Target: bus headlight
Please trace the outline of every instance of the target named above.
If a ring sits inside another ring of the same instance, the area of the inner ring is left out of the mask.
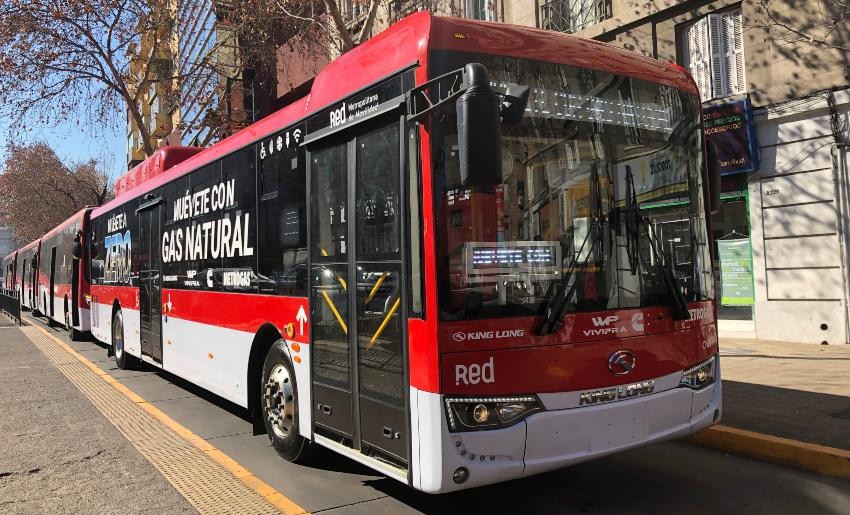
[[[716,360],[716,355],[684,371],[679,385],[697,390],[703,388],[715,382]]]
[[[529,396],[501,397],[477,397],[473,398],[459,397],[449,397],[445,399],[448,423],[450,431],[469,431],[501,428],[510,426],[524,419],[533,413],[542,410],[542,406],[535,395]]]

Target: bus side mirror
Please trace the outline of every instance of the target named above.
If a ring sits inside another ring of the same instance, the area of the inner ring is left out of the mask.
[[[72,257],[75,259],[80,259],[82,256],[82,246],[79,240],[75,240],[73,243],[72,252]]]
[[[502,166],[501,103],[499,95],[490,88],[487,69],[481,63],[470,63],[463,68],[463,77],[466,90],[456,101],[460,175],[462,185],[469,187],[494,186],[502,183]]]
[[[706,202],[707,209],[710,214],[714,214],[718,212],[720,207],[720,200],[721,178],[718,160],[718,153],[715,144],[706,140],[706,148],[705,157],[706,163],[705,170],[707,175],[704,188],[705,194],[707,195]]]

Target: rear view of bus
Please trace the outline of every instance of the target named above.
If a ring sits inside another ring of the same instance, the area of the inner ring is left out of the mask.
[[[529,30],[523,42],[514,31],[498,34],[459,25],[444,28],[453,38],[432,38],[428,76],[435,78],[475,63],[486,69],[491,90],[501,98],[501,130],[491,147],[500,147],[499,166],[479,166],[469,153],[487,149],[464,132],[455,103],[427,116],[428,144],[434,215],[433,251],[436,305],[440,393],[429,392],[429,380],[412,370],[412,406],[418,416],[419,462],[414,471],[414,486],[426,491],[446,491],[531,475],[652,442],[687,435],[720,420],[720,390],[711,257],[708,243],[699,96],[690,78],[678,68],[579,40],[550,39]],[[416,368],[418,347],[426,347],[411,336],[411,361]],[[493,55],[491,48],[504,48],[504,55]]]

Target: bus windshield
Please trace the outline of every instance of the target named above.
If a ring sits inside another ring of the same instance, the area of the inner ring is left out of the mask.
[[[512,83],[531,87],[529,103],[520,124],[502,124],[502,183],[493,187],[463,187],[459,175],[456,118],[451,110],[431,117],[440,313],[444,321],[541,314],[558,291],[567,298],[565,312],[571,312],[670,305],[671,283],[664,278],[664,266],[675,278],[675,286],[687,302],[710,300],[714,296],[702,190],[699,97],[669,87],[603,72],[564,65],[486,55],[441,52],[433,57],[435,76],[473,61],[487,66],[493,88],[502,94]]]

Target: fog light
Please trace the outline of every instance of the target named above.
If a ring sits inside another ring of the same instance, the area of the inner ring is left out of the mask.
[[[481,423],[485,423],[489,418],[489,411],[487,407],[483,404],[479,404],[474,407],[473,412],[473,417],[476,422]]]
[[[463,483],[467,480],[469,475],[468,470],[464,467],[459,467],[454,471],[453,476],[453,481],[457,484]]]

